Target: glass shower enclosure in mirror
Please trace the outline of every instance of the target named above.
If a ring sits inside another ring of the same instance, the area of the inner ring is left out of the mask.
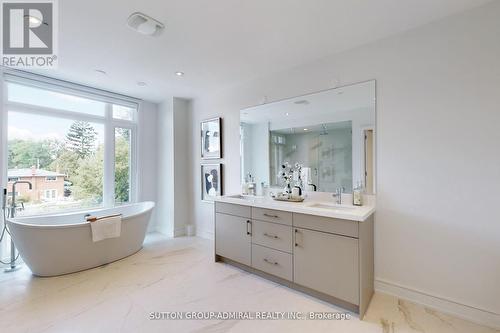
[[[346,193],[352,192],[353,187],[363,186],[368,193],[375,193],[375,146],[376,82],[373,80],[292,98],[248,108],[240,111],[240,135],[241,169],[242,183],[252,179],[258,186],[283,187],[280,175],[280,170],[284,164],[294,165],[298,164],[302,166],[300,182],[304,190],[312,191],[333,192],[339,187],[343,187]]]

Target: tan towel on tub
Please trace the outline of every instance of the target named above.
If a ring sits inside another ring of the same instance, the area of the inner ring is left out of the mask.
[[[102,217],[93,219],[92,218],[90,223],[92,234],[92,238],[93,242],[97,242],[106,239],[111,238],[115,238],[120,237],[121,233],[121,225],[122,217],[120,213],[119,215],[115,215]]]

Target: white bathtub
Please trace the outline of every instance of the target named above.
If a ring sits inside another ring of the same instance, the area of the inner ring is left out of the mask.
[[[15,244],[22,258],[34,274],[38,276],[53,276],[71,273],[103,265],[124,258],[141,250],[152,211],[155,206],[154,202],[143,202],[109,209],[92,210],[83,212],[18,218],[7,222]],[[93,242],[91,232],[90,223],[85,221],[85,214],[102,216],[121,213],[123,217],[120,237]]]

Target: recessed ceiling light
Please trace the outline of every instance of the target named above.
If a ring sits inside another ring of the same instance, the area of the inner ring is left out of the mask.
[[[185,73],[181,71],[177,71],[176,73],[175,71],[175,75],[181,77],[182,75],[183,77]]]
[[[137,82],[137,85],[142,87],[147,86],[147,83],[142,81],[138,81],[140,82]]]
[[[302,130],[307,131],[308,131],[308,128],[305,128]]]
[[[95,73],[96,72],[103,75],[107,75],[107,72],[101,69],[95,69]]]
[[[285,116],[289,116],[289,113],[287,112],[286,111]]]

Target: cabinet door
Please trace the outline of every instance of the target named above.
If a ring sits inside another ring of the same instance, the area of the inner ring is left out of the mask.
[[[294,228],[294,282],[298,284],[321,292],[354,304],[359,306],[359,276],[358,239],[321,232],[302,229],[298,228]]]
[[[251,265],[251,222],[249,219],[225,214],[217,213],[216,216],[216,240],[215,244],[216,250],[216,254],[249,266]]]

